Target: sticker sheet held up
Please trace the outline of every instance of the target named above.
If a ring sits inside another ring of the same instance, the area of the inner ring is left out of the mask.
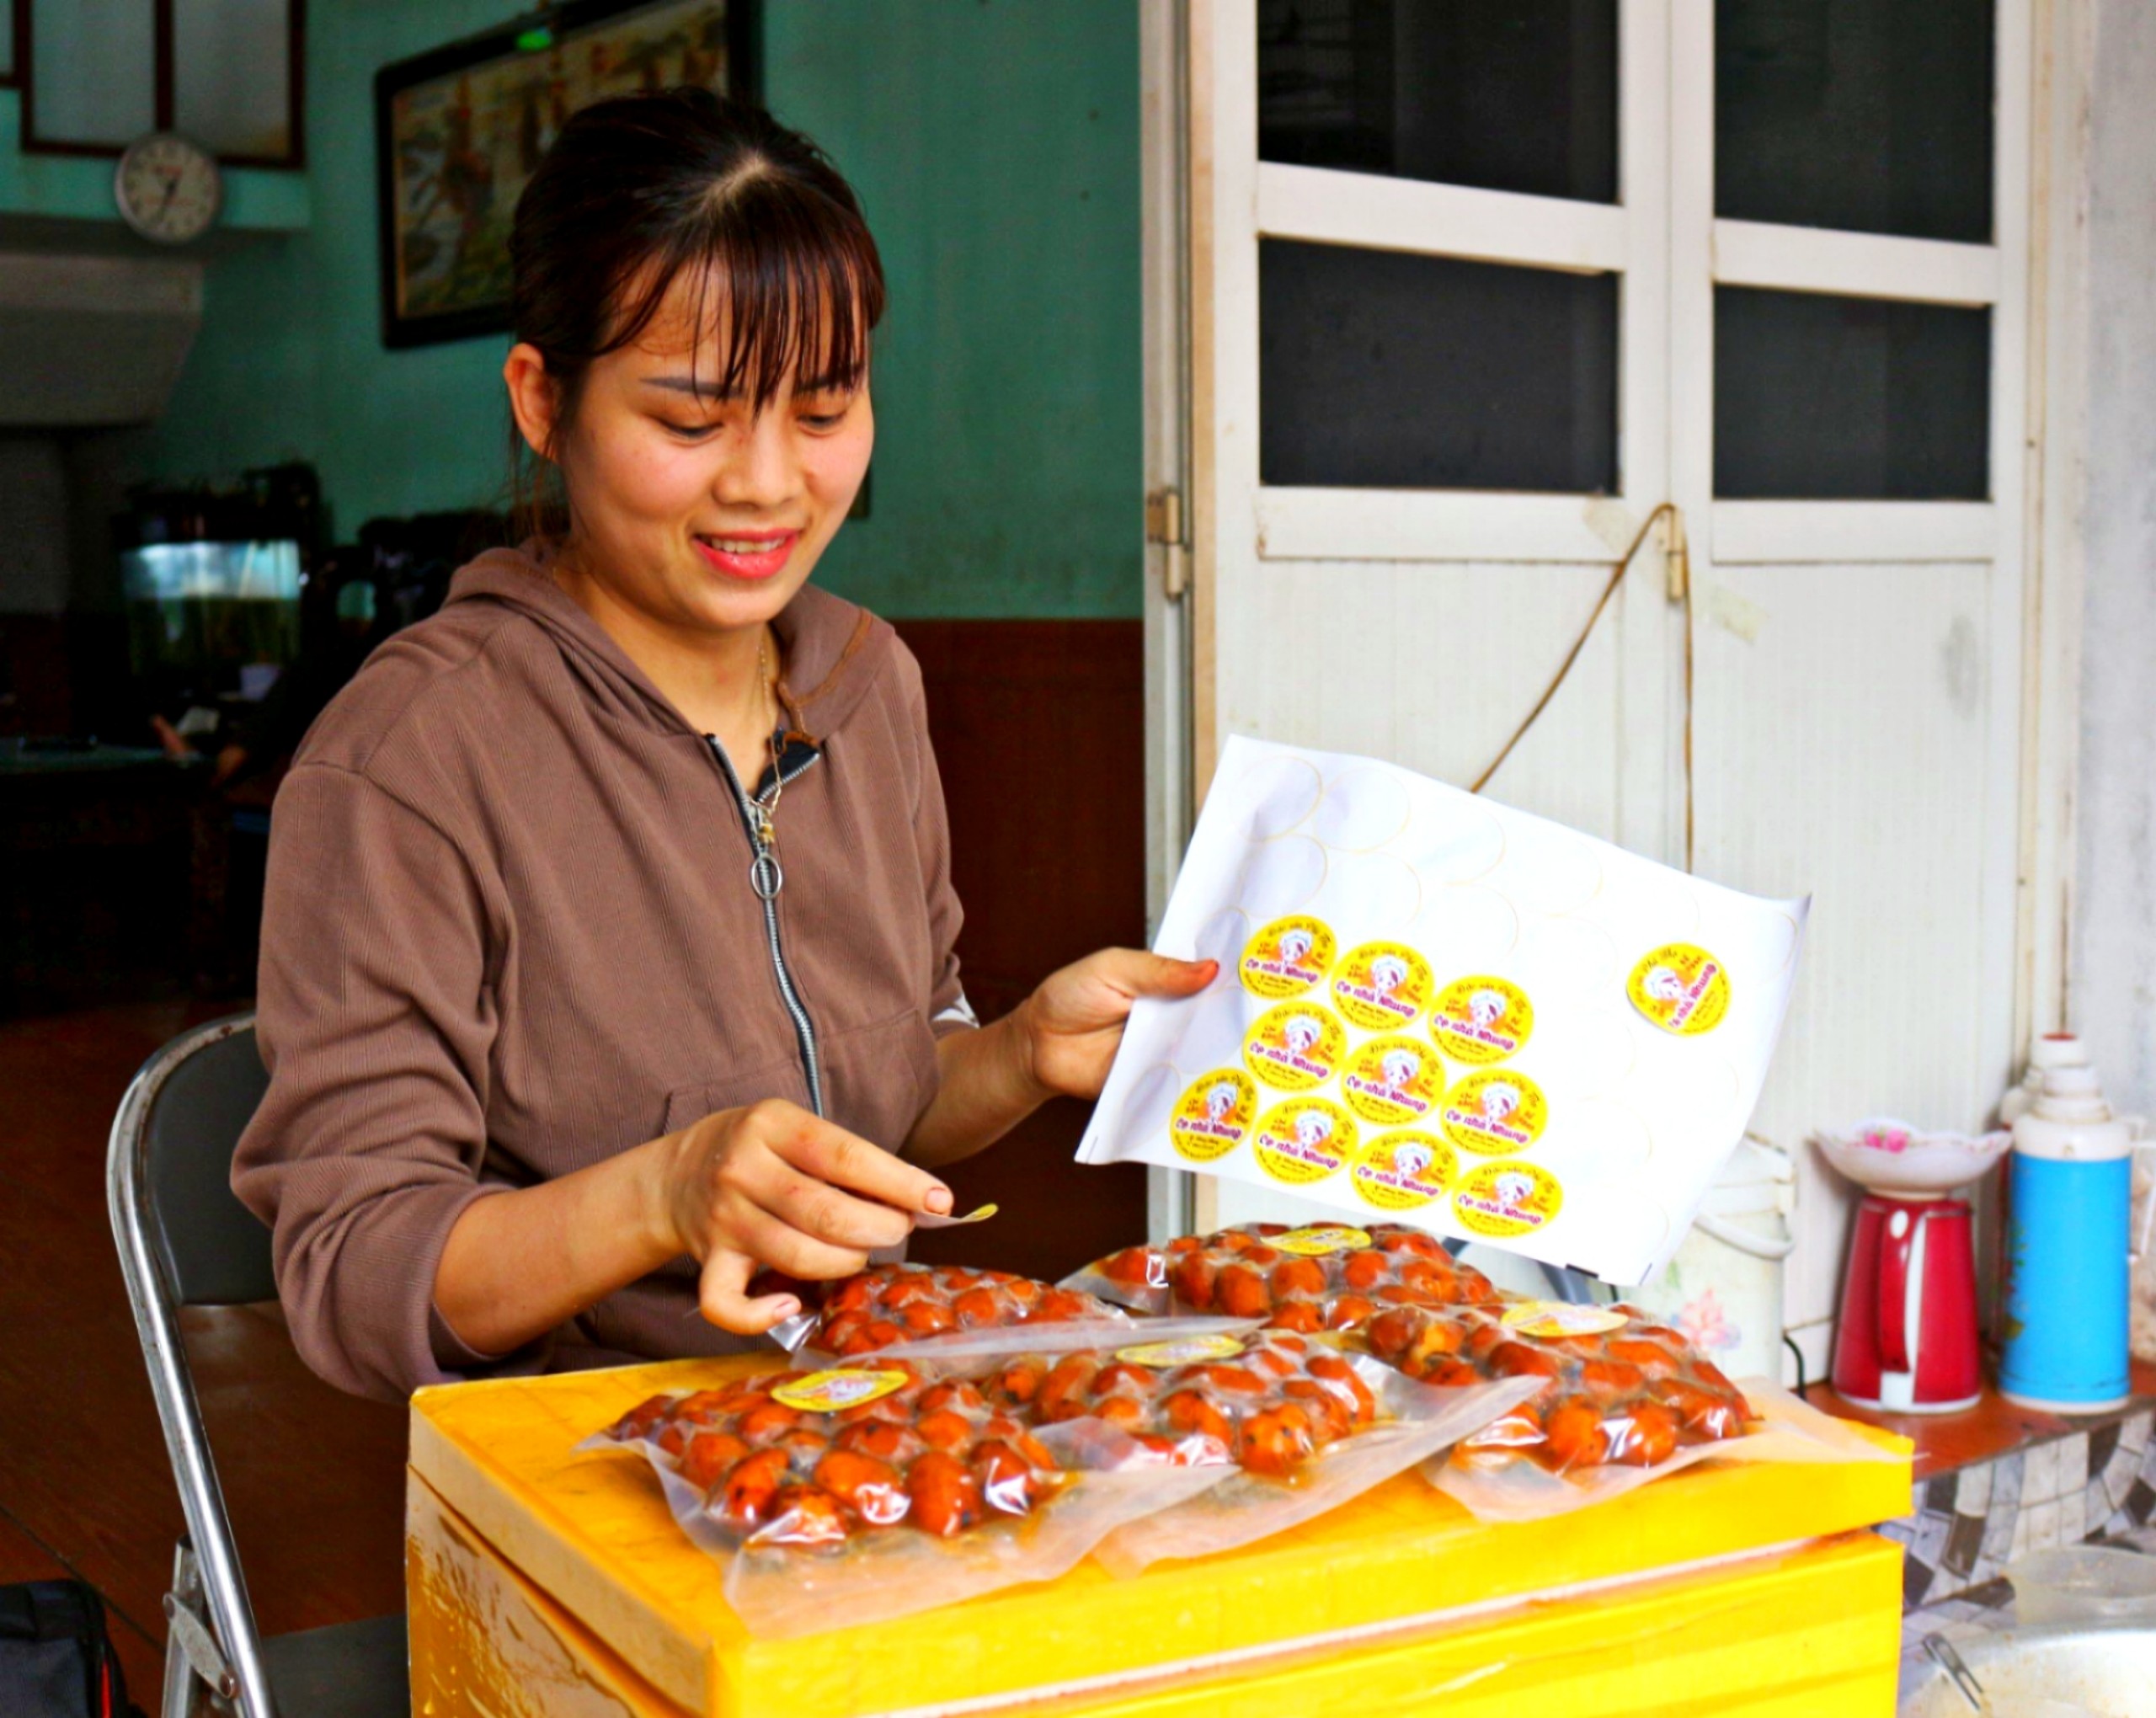
[[[1081,1162],[1145,1161],[1271,1187],[1364,1216],[1403,1221],[1629,1284],[1646,1280],[1673,1252],[1755,1106],[1793,984],[1809,900],[1766,901],[1715,885],[1395,766],[1239,738],[1228,743],[1155,944],[1166,955],[1219,960],[1220,976],[1197,998],[1139,1003],[1079,1155]]]

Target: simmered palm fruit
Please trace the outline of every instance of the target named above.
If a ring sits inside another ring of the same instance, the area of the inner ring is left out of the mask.
[[[1606,1332],[1542,1337],[1505,1326],[1502,1306],[1443,1308],[1393,1307],[1366,1321],[1359,1334],[1372,1353],[1417,1381],[1439,1385],[1467,1385],[1493,1378],[1533,1376],[1550,1380],[1537,1394],[1456,1447],[1454,1459],[1475,1463],[1521,1454],[1556,1471],[1609,1465],[1654,1466],[1683,1448],[1741,1436],[1752,1413],[1742,1395],[1680,1333],[1634,1307],[1610,1308],[1625,1321]]]
[[[1116,1309],[1091,1295],[1001,1272],[900,1262],[871,1267],[825,1289],[820,1316],[808,1339],[808,1347],[841,1357],[852,1357],[949,1331],[1120,1315]]]
[[[1251,1472],[1278,1475],[1291,1473],[1331,1443],[1374,1423],[1380,1406],[1351,1358],[1328,1345],[1289,1332],[1266,1329],[1244,1337],[1224,1337],[1017,1361],[1000,1373],[993,1390],[1015,1406],[1027,1403],[1040,1424],[1091,1417],[1104,1421],[1176,1464],[1189,1465],[1235,1462]]]
[[[737,1544],[833,1549],[867,1534],[905,1526],[945,1538],[989,1520],[1029,1516],[1068,1483],[1069,1476],[1020,1421],[990,1399],[983,1386],[958,1379],[931,1383],[902,1361],[881,1361],[813,1374],[793,1371],[767,1374],[717,1390],[651,1399],[617,1422],[612,1435],[626,1442],[647,1438],[673,1456],[677,1472],[705,1493],[705,1511]]]
[[[1160,1311],[1166,1294],[1183,1311],[1262,1320],[1273,1326],[1306,1333],[1352,1328],[1390,1305],[1447,1306],[1493,1303],[1497,1293],[1482,1273],[1453,1259],[1438,1240],[1423,1231],[1397,1224],[1325,1224],[1290,1231],[1284,1224],[1255,1223],[1206,1235],[1182,1237],[1157,1246],[1133,1247],[1102,1260],[1080,1275],[1110,1294],[1126,1288],[1134,1304]],[[1287,1247],[1275,1245],[1283,1235],[1293,1237]]]

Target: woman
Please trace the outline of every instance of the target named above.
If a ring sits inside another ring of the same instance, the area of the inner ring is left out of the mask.
[[[235,1188],[274,1227],[280,1288],[300,1352],[332,1382],[378,1396],[473,1374],[728,1350],[798,1310],[792,1295],[750,1291],[761,1267],[814,1280],[850,1273],[952,1200],[931,1168],[982,1149],[1054,1093],[1097,1096],[1134,997],[1193,993],[1213,968],[1107,950],[1054,975],[1007,1019],[978,1027],[959,985],[945,819],[915,664],[888,626],[807,582],[863,480],[873,440],[868,339],[883,307],[881,265],[851,191],[813,145],[754,109],[689,89],[595,104],[568,125],[520,200],[513,236],[515,344],[504,369],[517,442],[537,456],[535,536],[463,568],[442,611],[381,648],[312,731],[276,802],[258,1025],[271,1084],[235,1162]]]

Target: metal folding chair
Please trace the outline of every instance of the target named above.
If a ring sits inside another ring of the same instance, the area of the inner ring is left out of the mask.
[[[410,1713],[405,1620],[403,1614],[268,1638],[259,1635],[178,1323],[180,1307],[244,1305],[276,1298],[270,1232],[230,1191],[232,1153],[267,1085],[248,1013],[205,1025],[172,1041],[146,1062],[127,1091],[114,1123],[108,1153],[108,1195],[115,1239],[184,1513],[187,1532],[176,1550],[173,1588],[163,1602],[169,1626],[161,1718],[231,1712],[239,1718],[392,1718]]]

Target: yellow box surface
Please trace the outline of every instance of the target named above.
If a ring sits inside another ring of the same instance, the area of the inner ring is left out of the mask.
[[[1719,1617],[1755,1681],[1796,1680],[1789,1657],[1807,1639],[1854,1631],[1869,1646],[1843,1652],[1849,1664],[1887,1666],[1888,1710],[1900,1588],[1876,1573],[1899,1553],[1871,1539],[1768,1562],[1803,1571],[1806,1556],[1849,1555],[1873,1577],[1806,1587],[1806,1603],[1854,1606],[1838,1622],[1822,1613],[1764,1660],[1761,1630],[1778,1615],[1801,1622],[1809,1614],[1758,1561],[1672,1577],[1690,1596],[1675,1615],[1620,1615],[1625,1604],[1654,1604],[1633,1584],[1470,1628],[1444,1613],[1663,1571],[1844,1533],[1906,1513],[1912,1497],[1905,1443],[1901,1462],[1699,1467],[1598,1507],[1541,1523],[1486,1527],[1410,1474],[1316,1522],[1234,1554],[1155,1567],[1118,1582],[1090,1563],[1063,1577],[891,1622],[778,1642],[750,1639],[722,1599],[722,1566],[682,1537],[643,1462],[614,1451],[579,1456],[574,1444],[650,1395],[771,1365],[771,1361],[680,1362],[531,1379],[499,1379],[423,1391],[413,1401],[412,1468],[478,1542],[664,1700],[698,1718],[848,1718],[1179,1672],[1155,1694],[1085,1694],[1069,1710],[1182,1715],[1183,1690],[1209,1686],[1216,1710],[1286,1710],[1219,1705],[1241,1662],[1310,1643],[1309,1665],[1263,1674],[1302,1678],[1293,1705],[1329,1713],[1318,1695],[1348,1651],[1358,1682],[1399,1654],[1398,1675],[1427,1693],[1434,1667],[1391,1639],[1351,1646],[1338,1636],[1433,1621],[1476,1675],[1445,1700],[1451,1713],[1498,1655],[1511,1664],[1529,1642],[1494,1638],[1563,1614],[1576,1619],[1530,1654],[1572,1662],[1551,1675],[1612,1675],[1618,1700],[1638,1641],[1706,1612]],[[1579,1705],[1564,1679],[1570,1713],[1685,1712],[1689,1704]],[[1729,1705],[1729,1676],[1716,1672],[1700,1694],[1719,1710],[1806,1710]]]

